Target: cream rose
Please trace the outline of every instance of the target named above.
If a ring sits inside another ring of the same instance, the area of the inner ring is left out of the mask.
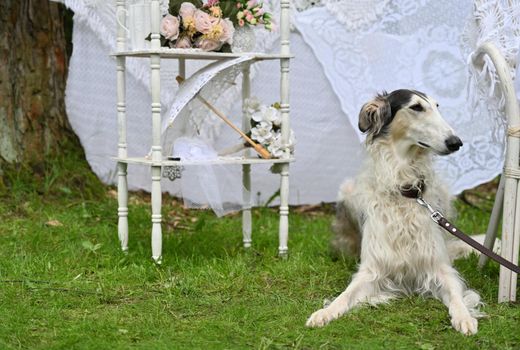
[[[235,29],[234,28],[233,24],[228,18],[222,20],[220,24],[221,24],[223,32],[221,37],[220,40],[225,43],[227,43],[231,45],[233,42],[233,37]]]
[[[167,40],[176,40],[179,34],[179,20],[178,18],[171,15],[168,15],[162,18],[160,31],[161,33]]]
[[[216,40],[202,38],[198,40],[197,41],[195,46],[203,50],[204,51],[213,51],[217,50],[221,48],[222,44],[221,42]]]
[[[193,4],[188,2],[183,2],[185,3],[182,3],[179,10],[179,14],[183,19],[191,17],[193,17],[197,9],[196,8]]]
[[[211,30],[213,26],[213,22],[214,18],[208,14],[200,10],[196,10],[194,15],[195,27],[197,31],[203,34],[208,34]]]
[[[187,37],[185,36],[178,39],[175,45],[175,48],[186,49],[191,48],[192,46],[191,40]]]

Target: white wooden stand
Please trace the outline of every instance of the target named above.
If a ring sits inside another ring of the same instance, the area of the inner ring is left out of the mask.
[[[119,137],[117,162],[118,163],[118,234],[123,252],[128,250],[128,199],[127,164],[139,164],[151,167],[152,235],[152,258],[157,263],[161,263],[162,256],[161,203],[161,169],[165,166],[176,166],[205,163],[200,161],[178,161],[168,160],[163,157],[161,145],[160,65],[162,59],[177,59],[179,63],[179,74],[185,78],[187,60],[223,60],[240,57],[248,53],[223,53],[161,48],[159,31],[161,18],[159,0],[151,0],[151,48],[147,50],[127,50],[126,45],[125,14],[126,0],[116,0],[117,26],[117,51],[113,54],[117,61],[117,104]],[[127,57],[150,58],[151,81],[152,151],[151,159],[143,157],[129,157],[127,153],[126,120],[125,66]],[[252,245],[251,188],[251,166],[255,164],[279,163],[281,168],[279,244],[279,255],[286,255],[288,250],[289,178],[289,164],[294,158],[261,160],[246,149],[242,157],[223,157],[209,162],[215,164],[242,164],[243,200],[242,222],[243,243],[246,248]],[[282,141],[287,144],[290,136],[289,113],[289,66],[291,57],[289,45],[290,28],[289,23],[289,0],[281,0],[281,17],[280,21],[281,41],[280,54],[253,53],[255,62],[266,60],[279,60],[281,69],[280,78],[280,99],[282,119]],[[243,100],[249,97],[251,92],[249,66],[243,68]],[[246,133],[250,128],[250,122],[243,108],[242,128]]]
[[[520,176],[520,113],[508,64],[496,46],[489,42],[480,46],[474,57],[473,63],[479,66],[483,64],[482,60],[485,55],[489,56],[495,67],[506,102],[506,113],[508,121],[506,148],[506,158],[503,172],[485,240],[485,245],[492,250],[495,240],[497,231],[500,212],[503,212],[502,225],[502,236],[501,255],[506,259],[518,265],[518,258],[520,242],[520,186],[519,182]],[[500,265],[500,272],[498,302],[516,301],[517,274]],[[479,262],[481,266],[488,260],[482,255]]]

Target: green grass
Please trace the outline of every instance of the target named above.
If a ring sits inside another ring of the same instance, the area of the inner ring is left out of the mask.
[[[246,251],[241,247],[240,216],[217,219],[209,212],[184,211],[172,198],[164,198],[164,223],[163,265],[158,267],[151,262],[148,196],[141,194],[132,194],[129,218],[130,234],[129,255],[120,253],[117,237],[117,203],[112,189],[102,186],[78,157],[68,156],[40,169],[13,169],[7,171],[0,206],[0,348],[64,349],[117,349],[132,348],[157,349],[343,349],[520,349],[519,305],[496,304],[498,272],[497,264],[491,264],[481,272],[476,269],[476,256],[457,262],[457,267],[472,288],[478,290],[486,303],[484,310],[489,316],[479,322],[479,334],[467,338],[451,328],[447,310],[439,301],[417,297],[404,298],[378,308],[362,307],[321,329],[307,329],[304,324],[308,316],[320,306],[325,298],[332,298],[342,291],[356,268],[355,260],[332,260],[328,252],[329,228],[332,217],[330,211],[290,214],[290,256],[286,261],[277,257],[277,214],[273,209],[254,209],[254,247]],[[489,213],[458,202],[460,228],[469,232],[484,232]]]

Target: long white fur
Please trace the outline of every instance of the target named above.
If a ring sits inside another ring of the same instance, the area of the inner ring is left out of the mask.
[[[312,314],[305,325],[312,327],[320,327],[341,316],[360,303],[375,304],[388,301],[400,295],[415,293],[432,296],[441,300],[448,308],[453,327],[464,334],[473,334],[477,332],[480,298],[476,292],[467,289],[460,275],[452,266],[452,260],[458,255],[468,254],[470,248],[465,249],[432,221],[427,210],[419,206],[415,200],[403,197],[398,190],[403,184],[417,184],[420,178],[424,178],[426,189],[424,197],[432,206],[447,215],[452,213],[449,194],[434,172],[432,165],[432,154],[448,154],[444,141],[455,133],[441,116],[433,99],[414,96],[407,106],[419,103],[426,109],[421,114],[405,107],[396,114],[387,135],[373,139],[368,135],[366,147],[368,155],[363,171],[353,180],[346,181],[340,188],[338,205],[343,205],[349,216],[347,222],[338,223],[347,228],[340,239],[352,253],[361,233],[360,268],[344,292],[328,305]]]

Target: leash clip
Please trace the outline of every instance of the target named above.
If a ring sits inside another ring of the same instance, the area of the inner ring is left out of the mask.
[[[438,223],[443,216],[439,211],[433,209],[433,207],[426,201],[420,196],[416,198],[416,202],[420,205],[429,210],[431,219],[435,222]]]

